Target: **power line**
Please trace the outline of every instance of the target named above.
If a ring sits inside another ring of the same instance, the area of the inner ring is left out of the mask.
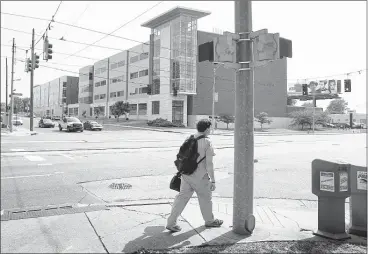
[[[41,39],[44,38],[45,34],[47,34],[47,31],[51,29],[50,27],[52,22],[54,22],[54,19],[59,9],[62,2],[61,0],[51,20],[46,28],[45,32],[43,34],[35,44],[35,47]]]
[[[85,8],[84,11],[80,14],[76,20],[76,21],[73,22],[73,24],[77,24],[77,23],[79,20],[84,14],[88,8],[90,4],[88,3]],[[66,37],[64,36],[68,33],[66,31],[63,36],[60,38]]]
[[[164,2],[162,1],[153,6],[148,9],[131,20],[127,22],[120,26],[116,29],[111,32],[103,37],[82,49],[72,54],[72,57],[75,54],[79,53],[84,50],[93,45],[99,42],[107,37],[111,35],[115,32],[119,30],[130,23],[137,19],[154,8]],[[67,59],[68,57],[64,58]]]

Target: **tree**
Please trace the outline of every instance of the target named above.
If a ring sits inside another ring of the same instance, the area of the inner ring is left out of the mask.
[[[287,105],[291,106],[295,106],[297,102],[297,100],[295,99],[289,99],[288,97],[287,101]]]
[[[302,107],[309,107],[313,108],[314,107],[313,102],[306,102],[302,104]]]
[[[295,111],[290,113],[290,117],[293,118],[291,125],[291,126],[295,127],[296,126],[301,126],[303,131],[305,125],[307,125],[312,126],[313,116],[313,112],[311,112],[307,110],[304,110],[300,111]]]
[[[19,112],[23,112],[24,109],[22,99],[18,97],[14,96],[13,112],[13,113],[17,114]],[[13,98],[10,101],[9,106],[11,106],[11,101]]]
[[[291,113],[290,112],[290,117],[294,118],[293,119],[291,125],[292,126],[301,126],[303,131],[305,125],[309,126],[311,130],[312,129],[313,123],[313,111],[307,110],[304,110],[300,111],[295,111]],[[329,122],[330,122],[329,112],[318,112],[316,113],[315,114],[314,121],[315,125],[323,125]]]
[[[130,111],[130,107],[128,102],[118,101],[111,107],[111,112],[117,119],[117,121],[119,121],[119,117],[129,112]]]
[[[96,116],[96,120],[98,118],[101,112],[100,108],[96,107],[94,109],[94,113]]]
[[[23,104],[23,111],[26,111],[27,109],[30,105],[30,98],[26,97],[25,97],[21,99]]]
[[[227,115],[223,114],[224,115],[220,115],[218,119],[218,120],[227,124],[227,128],[228,130],[228,126],[230,123],[234,123],[235,121],[235,117],[231,115]]]
[[[326,110],[331,114],[344,114],[346,111],[348,104],[344,99],[335,99],[330,102]]]
[[[255,115],[255,120],[261,124],[261,129],[263,129],[263,124],[269,124],[273,121],[270,119],[269,120],[268,114],[266,112],[263,112],[259,113],[256,117]]]

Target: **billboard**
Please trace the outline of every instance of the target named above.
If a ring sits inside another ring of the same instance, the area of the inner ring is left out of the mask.
[[[323,95],[328,94],[332,95],[338,93],[337,85],[338,81],[336,80],[320,80],[318,81],[311,81],[307,83],[308,91],[308,95],[313,94],[313,86],[315,89],[315,94],[318,95]],[[300,83],[292,83],[288,84],[288,88],[287,93],[290,96],[299,96],[303,95],[302,87],[303,83],[298,82]]]

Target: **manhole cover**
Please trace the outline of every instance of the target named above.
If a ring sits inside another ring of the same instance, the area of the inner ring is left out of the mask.
[[[120,189],[118,190],[131,189],[132,187],[132,185],[125,183],[112,183],[109,187],[113,189]]]

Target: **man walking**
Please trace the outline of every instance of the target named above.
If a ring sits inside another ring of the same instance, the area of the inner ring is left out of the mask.
[[[220,227],[224,221],[214,218],[212,210],[212,192],[216,188],[213,162],[214,150],[208,136],[210,133],[211,121],[204,119],[197,122],[197,131],[199,132],[194,135],[194,139],[203,136],[205,137],[197,140],[198,147],[198,152],[199,156],[197,160],[199,163],[197,169],[191,175],[181,174],[181,185],[179,194],[177,195],[173,204],[171,213],[168,219],[166,228],[172,232],[177,232],[181,230],[181,226],[177,225],[177,220],[195,191],[197,194],[201,211],[206,227]]]

